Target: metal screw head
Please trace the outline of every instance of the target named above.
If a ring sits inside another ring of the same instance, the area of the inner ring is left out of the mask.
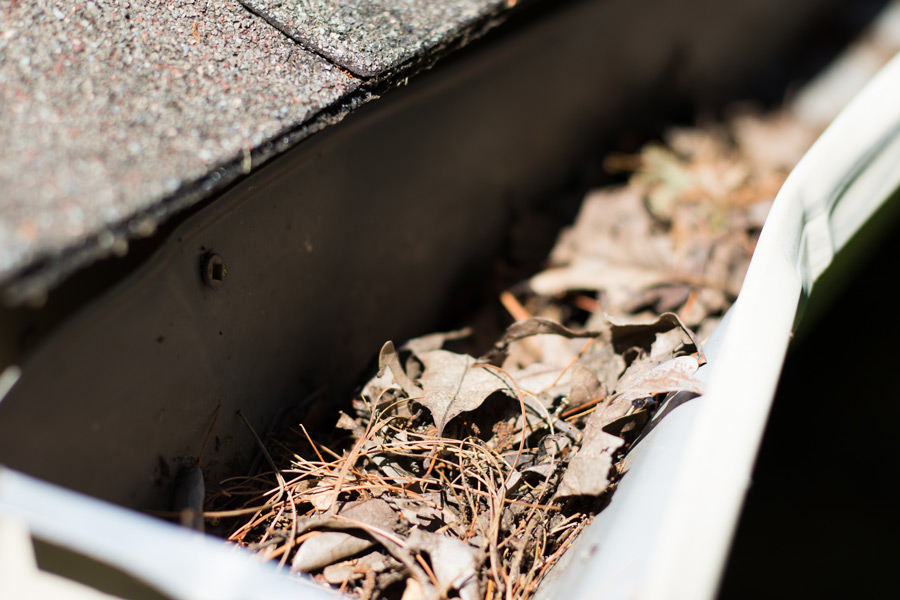
[[[202,264],[202,268],[201,273],[205,284],[214,289],[218,289],[224,284],[227,273],[224,261],[221,256],[214,253],[208,253],[203,257]]]

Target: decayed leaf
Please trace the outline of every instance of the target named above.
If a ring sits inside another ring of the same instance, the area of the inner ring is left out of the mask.
[[[627,185],[592,191],[584,200],[578,216],[573,226],[564,232],[551,254],[550,264],[556,266],[571,264],[578,260],[592,257],[621,264],[635,264],[644,265],[654,270],[670,268],[671,244],[662,236],[654,236],[654,222],[646,209],[642,192]]]
[[[619,377],[626,367],[625,359],[615,352],[613,347],[610,343],[599,340],[591,345],[587,351],[583,353],[577,364],[583,365],[593,373],[605,391],[611,391]]]
[[[588,368],[580,364],[575,364],[569,370],[571,373],[571,388],[568,398],[568,403],[569,407],[576,407],[606,395],[602,384],[594,373]]]
[[[411,577],[406,579],[405,588],[401,600],[426,600],[426,595],[420,583],[415,578]]]
[[[351,432],[356,440],[365,436],[365,429],[348,415],[342,411],[339,414],[339,418],[336,424],[336,428],[344,429]]]
[[[538,394],[543,391],[556,388],[565,389],[570,385],[572,374],[568,371],[561,374],[562,368],[555,365],[549,366],[542,363],[534,363],[523,369],[505,369],[517,383],[523,393]]]
[[[671,284],[659,284],[640,293],[635,295],[621,305],[625,313],[636,313],[646,308],[650,308],[655,313],[661,313],[674,311],[685,304],[690,297],[692,286],[684,283],[675,283]]]
[[[579,331],[570,329],[555,321],[542,318],[535,317],[519,321],[510,325],[501,339],[495,346],[502,347],[514,341],[536,335],[553,334],[571,338],[583,338],[596,337],[602,335],[604,331]]]
[[[379,373],[384,374],[385,369],[389,369],[393,376],[395,382],[401,386],[408,396],[412,398],[422,396],[422,391],[408,376],[401,364],[393,342],[387,341],[382,348],[379,355]]]
[[[479,407],[487,397],[496,392],[503,392],[515,397],[507,381],[495,371],[476,365],[474,357],[442,350],[434,350],[417,356],[424,366],[424,372],[420,381],[424,392],[423,397],[418,401],[429,410],[440,435],[448,422],[460,413],[473,410]]]
[[[679,391],[689,391],[700,395],[704,389],[704,384],[694,376],[699,367],[697,358],[690,356],[683,356],[674,358],[643,373],[628,377],[623,376],[617,391],[621,400],[630,402],[634,400],[664,393]]]
[[[412,498],[401,498],[391,497],[386,500],[400,512],[404,519],[411,523],[425,526],[435,522],[446,524],[454,524],[459,518],[445,505],[439,493],[429,492],[418,497]]]
[[[377,405],[385,401],[391,401],[387,391],[391,390],[402,391],[403,389],[396,381],[390,368],[384,368],[384,371],[371,378],[365,385],[362,390],[362,395]]]
[[[649,353],[653,344],[656,340],[659,333],[665,333],[676,328],[683,332],[687,339],[697,352],[700,365],[705,364],[706,360],[702,353],[702,348],[692,332],[688,329],[677,315],[673,313],[663,313],[656,320],[649,322],[637,322],[615,317],[608,317],[611,324],[612,343],[617,353],[622,353],[633,347],[639,348]]]
[[[590,338],[603,336],[607,330],[589,330],[579,331],[568,328],[557,322],[546,318],[533,317],[513,323],[509,326],[501,339],[495,344],[493,349],[481,359],[496,364],[501,364],[505,358],[510,344],[514,342],[531,336],[552,334],[572,339],[577,338]]]
[[[292,570],[306,572],[316,570],[359,553],[373,546],[375,542],[366,534],[358,535],[342,531],[326,531],[310,537],[299,548],[292,562]],[[383,500],[375,498],[361,502],[343,510],[339,514],[349,519],[389,532],[397,526],[397,516],[393,509]]]
[[[384,554],[377,552],[372,552],[351,563],[346,562],[327,566],[323,569],[322,574],[327,582],[334,585],[344,584],[345,582],[364,578],[367,573],[382,571],[387,568],[389,560]]]
[[[635,409],[634,401],[670,392],[687,391],[700,395],[704,389],[704,384],[694,376],[698,368],[698,360],[690,355],[669,360],[652,368],[641,362],[634,363],[623,375],[617,384],[616,393],[592,417],[600,427],[610,431],[616,431],[618,427],[614,425]]]
[[[463,339],[471,335],[472,329],[468,327],[462,329],[446,332],[433,333],[408,340],[402,347],[402,349],[411,351],[415,354],[419,354],[434,350],[442,349],[446,342],[456,340]]]
[[[581,447],[570,461],[556,493],[556,497],[563,497],[587,495],[594,496],[601,494],[608,488],[615,452],[625,443],[622,439],[603,431],[600,419],[603,413],[595,412],[587,422]]]
[[[407,539],[407,547],[411,550],[425,551],[429,555],[434,573],[443,591],[458,590],[460,600],[480,600],[481,596],[477,575],[477,569],[481,561],[481,554],[477,549],[458,539],[446,535],[415,529]]]
[[[615,294],[614,302],[624,302],[633,294],[657,284],[670,281],[672,277],[671,272],[662,268],[634,263],[622,263],[595,258],[576,259],[572,264],[547,270],[533,277],[529,283],[531,290],[538,294],[550,296],[563,293],[570,290],[605,290]]]

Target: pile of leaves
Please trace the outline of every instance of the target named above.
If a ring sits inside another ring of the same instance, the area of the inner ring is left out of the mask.
[[[223,482],[229,515],[250,516],[231,528],[230,540],[341,591],[362,598],[460,598],[464,600],[528,598],[544,576],[608,499],[625,469],[623,459],[660,405],[677,393],[682,400],[703,392],[695,372],[705,362],[698,339],[710,332],[736,296],[765,215],[786,174],[812,139],[812,132],[794,128],[781,115],[764,119],[744,116],[724,126],[670,131],[666,144],[650,143],[637,155],[613,155],[608,160],[610,170],[627,169],[633,173],[626,184],[595,191],[586,198],[577,221],[562,234],[543,271],[501,294],[501,302],[515,321],[481,357],[453,350],[469,332],[438,333],[415,339],[398,348],[388,341],[380,351],[378,374],[365,384],[327,439],[310,437],[302,424],[271,443],[274,455],[259,441],[269,467],[255,476]]]
[[[765,117],[746,112],[732,119],[727,126],[720,124],[703,127],[670,129],[665,142],[650,142],[636,155],[613,155],[606,158],[607,169],[633,172],[627,184],[596,189],[585,198],[575,224],[563,232],[549,258],[549,267],[513,290],[525,309],[516,315],[533,314],[567,320],[575,308],[597,315],[647,315],[673,311],[703,339],[737,296],[758,236],[774,197],[790,171],[813,140],[816,134],[781,112]]]
[[[270,464],[278,486],[247,501],[260,507],[229,538],[346,592],[365,598],[528,598],[548,568],[559,558],[619,476],[617,464],[662,397],[673,392],[701,393],[702,384],[693,376],[705,360],[693,335],[672,312],[645,323],[612,321],[597,330],[574,331],[547,319],[533,318],[515,323],[485,356],[479,358],[443,349],[444,344],[461,333],[435,334],[410,341],[398,350],[388,341],[379,354],[380,373],[365,385],[351,415],[342,414],[338,426],[347,435],[341,454],[306,438],[314,459],[291,453],[288,465]],[[233,486],[228,493],[236,496],[256,486],[253,480]]]

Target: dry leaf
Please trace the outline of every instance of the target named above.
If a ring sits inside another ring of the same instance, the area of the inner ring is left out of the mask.
[[[605,290],[614,296],[611,301],[616,303],[626,301],[632,296],[651,286],[670,281],[672,277],[671,271],[660,266],[643,265],[632,261],[625,263],[594,257],[589,257],[574,260],[570,265],[546,270],[531,278],[528,285],[535,294],[550,296],[564,293],[571,290]]]
[[[419,582],[415,578],[411,577],[406,579],[405,588],[401,598],[401,600],[426,600],[425,592]]]
[[[310,537],[299,548],[292,562],[292,570],[308,572],[319,569],[359,553],[376,544],[368,534],[359,535],[342,531],[326,531]],[[343,517],[390,532],[397,526],[398,520],[396,513],[384,500],[375,498],[358,503],[346,508],[339,513]]]
[[[580,496],[585,495],[595,496],[603,493],[608,488],[615,452],[625,443],[622,439],[603,431],[601,421],[602,414],[598,411],[592,414],[586,425],[581,447],[570,461],[556,493],[556,497]]]
[[[617,391],[620,401],[630,401],[664,393],[680,391],[688,391],[698,394],[703,393],[704,384],[694,376],[699,366],[697,358],[691,356],[684,356],[674,358],[643,373],[629,374],[621,379]]]
[[[444,524],[452,524],[458,521],[457,517],[445,506],[440,494],[435,492],[430,492],[414,498],[401,498],[391,497],[386,500],[395,507],[406,520],[412,523],[424,526],[437,522]]]
[[[389,341],[384,344],[379,355],[379,374],[384,375],[386,369],[389,369],[396,383],[400,385],[409,398],[416,398],[422,396],[422,390],[410,379],[400,363],[399,356],[396,351],[393,342]]]
[[[423,388],[423,397],[418,401],[430,411],[439,435],[450,420],[461,413],[473,410],[479,407],[487,397],[496,392],[503,392],[515,398],[515,394],[501,375],[492,370],[477,365],[474,357],[442,350],[433,350],[416,356],[424,364],[424,372],[420,381]]]
[[[477,569],[481,562],[481,553],[475,548],[456,538],[415,528],[407,539],[408,549],[427,552],[435,575],[443,591],[458,590],[460,600],[480,600],[481,596],[477,575]]]
[[[579,331],[568,328],[557,322],[546,318],[534,317],[516,322],[509,326],[501,339],[495,344],[493,349],[481,359],[496,364],[502,364],[506,357],[509,346],[513,342],[537,335],[559,335],[570,339],[579,338],[590,338],[603,336],[607,330],[589,330]],[[542,357],[545,361],[549,357]]]
[[[571,373],[571,390],[568,396],[568,403],[569,407],[576,407],[606,395],[605,391],[602,384],[598,379],[594,372],[585,366],[580,364],[575,364],[569,370]]]
[[[337,585],[342,584],[353,579],[357,579],[362,577],[362,573],[355,570],[355,566],[351,564],[333,564],[325,567],[322,572],[325,581],[333,585]]]
[[[442,349],[446,342],[462,339],[469,337],[472,333],[472,329],[468,327],[462,329],[446,332],[433,333],[408,340],[402,347],[402,349],[411,351],[415,354],[419,354],[434,350]]]
[[[569,370],[563,373],[562,368],[556,365],[549,366],[543,363],[533,363],[522,369],[504,368],[518,385],[523,394],[530,393],[536,395],[543,391],[549,391],[567,389],[571,382],[571,374]]]
[[[677,315],[673,313],[664,313],[655,320],[650,322],[629,321],[621,318],[610,317],[612,342],[616,352],[621,354],[632,348],[639,348],[650,354],[653,343],[657,340],[657,334],[664,333],[677,328],[683,333],[689,343],[698,354],[698,359],[701,365],[705,364],[706,360],[702,353],[701,345],[695,338],[693,333],[688,329]]]
[[[654,222],[646,209],[641,191],[630,187],[620,186],[591,192],[585,199],[574,225],[563,233],[551,255],[550,264],[556,266],[571,264],[576,260],[593,257],[621,264],[637,263],[655,269],[665,269],[670,266],[671,244],[663,237],[654,235]]]

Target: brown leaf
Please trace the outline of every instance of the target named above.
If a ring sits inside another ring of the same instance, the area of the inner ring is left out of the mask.
[[[477,549],[458,539],[441,534],[415,529],[409,537],[407,542],[409,550],[426,551],[430,558],[433,571],[442,590],[447,591],[457,589],[461,600],[477,600],[481,598],[477,574],[477,569],[481,562],[481,554]]]
[[[653,220],[647,211],[641,191],[633,187],[620,186],[592,191],[585,199],[574,225],[563,233],[552,253],[550,263],[556,266],[573,263],[577,259],[595,257],[619,264],[637,263],[655,269],[670,267],[671,247],[666,240],[653,240],[654,225]]]
[[[372,552],[351,563],[332,564],[324,568],[322,573],[324,580],[333,585],[340,585],[346,582],[360,579],[364,577],[366,573],[371,571],[376,572],[382,571],[387,568],[387,559],[383,554],[376,552]]]
[[[555,496],[562,497],[588,495],[594,496],[602,494],[608,488],[610,481],[609,477],[615,453],[624,443],[622,439],[603,431],[601,421],[602,413],[598,411],[592,414],[586,425],[581,447],[570,461]]]
[[[579,331],[568,328],[553,320],[538,317],[534,317],[514,323],[508,327],[502,338],[497,342],[492,350],[481,359],[496,364],[501,364],[505,358],[508,347],[512,342],[536,335],[557,335],[572,339],[577,338],[590,338],[603,336],[607,330],[589,330]]]
[[[358,423],[348,415],[342,411],[339,414],[339,419],[335,426],[337,428],[346,430],[351,432],[356,440],[361,439],[365,434],[365,429]]]
[[[402,349],[410,351],[417,355],[429,351],[441,349],[446,342],[467,338],[472,334],[472,329],[469,327],[461,329],[447,332],[441,332],[429,334],[408,340],[407,342],[403,344]]]
[[[562,368],[554,365],[548,365],[538,362],[531,364],[523,369],[505,369],[517,383],[524,395],[528,393],[536,395],[545,390],[561,389],[567,387],[571,381],[571,373],[567,371],[561,374]]]
[[[575,364],[569,370],[571,374],[571,388],[568,397],[568,407],[576,407],[606,395],[605,391],[602,384],[594,373],[588,368],[580,364]]]
[[[429,410],[440,435],[448,422],[460,413],[473,410],[479,407],[487,397],[496,392],[503,392],[515,398],[515,393],[511,390],[507,381],[499,374],[489,369],[476,365],[474,357],[442,350],[434,350],[417,356],[424,366],[424,372],[420,381],[423,388],[423,397],[417,400]]]
[[[700,395],[704,390],[704,384],[694,376],[699,366],[697,358],[690,356],[682,356],[670,360],[642,374],[622,379],[617,388],[617,392],[621,401],[630,401],[659,394],[678,391],[689,391]]]
[[[531,278],[529,285],[531,290],[540,295],[551,296],[574,290],[605,290],[614,296],[613,303],[625,302],[634,294],[652,286],[669,282],[672,276],[670,271],[661,267],[644,265],[634,262],[619,262],[591,257],[577,259],[569,265],[548,269]]]
[[[292,562],[292,570],[306,572],[316,570],[359,553],[373,546],[375,542],[367,535],[358,535],[342,531],[327,531],[310,537],[299,548]],[[397,526],[398,518],[394,510],[383,500],[377,498],[364,501],[344,509],[339,514],[349,519],[390,532]]]
[[[386,369],[389,369],[396,383],[399,384],[409,397],[420,397],[423,391],[410,379],[400,363],[399,357],[392,341],[387,341],[382,348],[379,354],[379,374],[383,375]]]
[[[755,169],[762,171],[779,170],[786,172],[794,167],[815,139],[817,133],[786,112],[767,117],[750,113],[737,116],[732,123],[732,128],[741,150]]]
[[[698,360],[690,355],[672,359],[652,368],[645,366],[651,361],[634,363],[623,375],[618,384],[616,394],[592,416],[600,427],[611,432],[616,432],[615,423],[626,417],[634,407],[633,401],[675,391],[688,391],[700,395],[704,389],[703,383],[694,377],[698,367]]]
[[[639,348],[649,353],[658,333],[665,333],[678,327],[698,354],[698,360],[701,365],[705,364],[706,360],[702,353],[702,348],[692,332],[687,328],[675,313],[663,313],[655,320],[651,322],[640,322],[628,321],[623,319],[610,317],[612,342],[616,352],[622,354],[630,348]]]
[[[434,492],[427,492],[419,497],[407,498],[387,497],[386,499],[407,521],[425,526],[437,521],[446,524],[452,524],[460,520],[442,499],[441,494]]]

